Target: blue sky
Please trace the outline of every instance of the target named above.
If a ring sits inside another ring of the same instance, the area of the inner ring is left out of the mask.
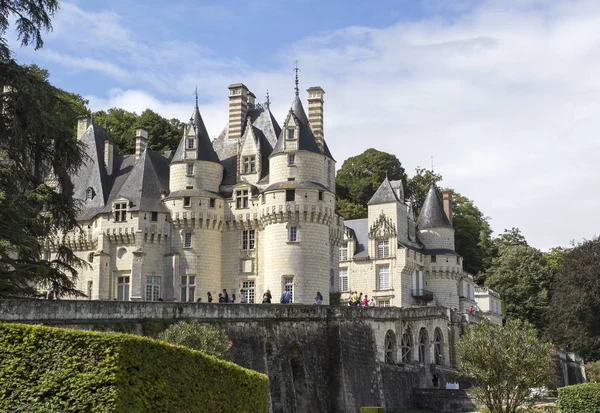
[[[227,85],[243,81],[262,102],[268,88],[274,114],[281,123],[293,98],[293,61],[299,60],[301,91],[317,84],[325,89],[325,138],[340,168],[344,160],[371,147],[395,154],[411,176],[416,166],[428,166],[433,155],[437,171],[444,176],[443,184],[472,199],[491,220],[495,232],[519,226],[532,245],[545,249],[594,236],[600,227],[600,196],[595,189],[600,171],[600,139],[600,3],[596,0],[443,0],[352,1],[304,0],[293,1],[259,0],[249,2],[225,0],[219,2],[106,0],[100,1],[61,1],[61,9],[53,19],[54,31],[46,35],[44,49],[20,48],[13,34],[8,39],[19,63],[35,63],[50,70],[52,83],[88,98],[93,109],[121,107],[138,113],[149,107],[166,117],[189,118],[193,105],[193,89],[198,86],[202,113],[209,132],[214,137],[227,125]]]

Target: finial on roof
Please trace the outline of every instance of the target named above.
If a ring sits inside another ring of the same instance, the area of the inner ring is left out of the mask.
[[[435,157],[431,156],[431,184],[433,185],[435,183],[434,168],[434,158]]]
[[[195,100],[196,108],[198,108],[198,89],[196,85],[195,92]]]
[[[270,101],[269,92],[267,88],[266,97],[266,102],[265,104],[267,109],[270,110]]]
[[[295,77],[295,92],[296,96],[299,96],[299,84],[298,73],[300,70],[298,67],[298,62],[296,59],[295,64],[296,64],[294,70],[296,72]]]

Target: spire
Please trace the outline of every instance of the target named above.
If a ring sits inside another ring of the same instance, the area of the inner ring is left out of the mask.
[[[296,59],[295,64],[296,64],[294,69],[295,73],[295,94],[298,98],[299,94],[299,82],[298,73],[300,70],[298,67],[298,62]]]
[[[198,89],[196,85],[195,92],[195,106],[198,111]]]
[[[266,100],[265,105],[268,111],[269,109],[270,111],[270,98],[268,89],[267,88],[266,96]]]
[[[212,143],[205,126],[198,108],[197,103],[188,124],[184,130],[184,135],[181,140],[175,153],[172,161],[175,162],[191,159],[214,162],[220,162],[218,157],[213,148]],[[195,155],[191,155],[187,145],[188,133],[191,129],[195,132],[193,134],[195,139],[193,151]],[[188,158],[188,156],[193,156],[193,158]]]
[[[417,228],[420,230],[431,228],[453,228],[442,208],[441,202],[438,195],[437,190],[434,184],[431,184],[430,188],[427,194],[417,221]]]

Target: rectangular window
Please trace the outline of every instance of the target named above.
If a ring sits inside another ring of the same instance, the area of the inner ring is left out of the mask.
[[[243,173],[254,173],[256,172],[256,168],[255,161],[256,163],[256,158],[253,154],[252,156],[247,156],[243,157]]]
[[[289,129],[287,129],[287,133],[286,138],[289,139],[295,139],[295,129],[291,128]]]
[[[209,207],[211,208],[215,208],[215,201],[217,201],[213,198],[212,197],[209,201]]]
[[[188,231],[189,232],[184,232],[183,239],[183,247],[186,248],[191,248],[192,246],[192,233]]]
[[[120,301],[129,301],[129,290],[130,286],[129,282],[130,278],[129,276],[124,276],[122,277],[118,277],[117,280],[117,300]]]
[[[339,271],[339,276],[340,282],[339,287],[341,292],[348,291],[349,291],[348,270],[347,268],[340,268]]]
[[[248,190],[239,190],[237,191],[236,192],[236,205],[237,209],[248,208],[248,203],[249,197]]]
[[[344,261],[348,260],[348,245],[347,243],[343,243],[340,245],[339,254],[339,261]]]
[[[293,226],[291,227],[289,227],[289,241],[292,242],[296,242],[297,240],[297,227]]]
[[[145,301],[158,301],[160,297],[161,277],[157,276],[146,276],[146,294]]]
[[[293,190],[286,190],[286,201],[288,202],[295,201],[295,190],[291,189]]]
[[[245,250],[250,250],[254,249],[255,245],[255,230],[246,230],[242,231],[242,249]]]
[[[295,165],[295,154],[288,154],[288,165],[291,166]]]
[[[319,201],[323,201],[324,197],[324,191],[319,191],[318,195],[318,199]]]
[[[261,203],[264,204],[266,203],[266,195],[263,193],[261,196]]]
[[[187,163],[186,174],[188,176],[193,176],[194,174],[194,164],[189,163],[188,165]]]
[[[127,215],[126,217],[127,211],[127,203],[116,203],[115,205],[114,203],[115,218],[115,222],[126,222],[127,220]]]
[[[381,290],[389,289],[390,287],[389,266],[387,265],[377,266],[378,278],[378,289]]]
[[[390,307],[391,305],[390,300],[377,300],[377,303],[378,307]]]
[[[293,280],[294,280],[293,277],[286,277],[283,279],[284,287],[284,291],[286,291],[290,292],[290,303],[293,302],[294,285]]]
[[[380,258],[385,258],[389,257],[389,240],[378,240],[377,243],[377,257]]]
[[[436,255],[432,255],[431,257],[431,261],[432,263],[436,263]]]
[[[151,212],[151,221],[154,222],[158,221],[158,212]]]
[[[186,207],[190,207],[191,205],[191,197],[184,197],[183,206]]]
[[[194,138],[188,138],[187,141],[187,149],[193,149],[194,147]]]
[[[245,295],[247,299],[247,303],[251,304],[255,303],[255,282],[253,281],[243,281],[242,284],[242,288],[244,291]]]
[[[195,302],[195,275],[185,275],[181,277],[181,293],[180,302]]]

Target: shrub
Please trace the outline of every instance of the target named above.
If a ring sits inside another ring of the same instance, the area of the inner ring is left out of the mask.
[[[586,376],[588,382],[593,382],[600,383],[600,361],[593,361],[595,362],[590,362],[585,364],[585,368]]]
[[[191,320],[189,321],[182,321],[175,324],[171,324],[167,329],[158,335],[158,339],[173,344],[183,346],[209,354],[217,357],[223,359],[227,358],[229,350],[232,345],[226,333],[220,329],[200,324],[197,320]]]
[[[600,383],[586,383],[564,387],[558,389],[558,397],[557,406],[560,410],[561,413],[600,413]]]
[[[107,413],[176,412],[230,412],[265,413],[268,403],[268,380],[266,376],[194,350],[174,346],[147,338],[115,333],[100,333],[13,324],[0,324],[0,411],[64,413],[79,412]]]

